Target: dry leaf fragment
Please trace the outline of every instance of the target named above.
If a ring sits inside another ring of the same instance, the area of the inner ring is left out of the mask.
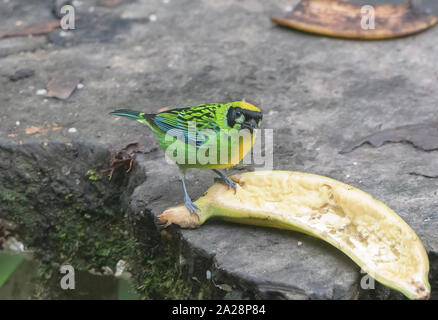
[[[20,29],[7,31],[3,33],[0,34],[0,39],[8,38],[13,37],[24,37],[32,35],[33,36],[42,35],[47,34],[51,32],[55,29],[59,27],[60,27],[60,20],[56,20],[52,21],[34,24]]]
[[[66,75],[68,76],[62,75],[54,75],[50,80],[47,85],[47,92],[46,97],[53,97],[64,100],[70,97],[70,96],[77,87],[77,86],[81,80],[81,78],[74,76]]]
[[[53,3],[53,8],[52,10],[55,16],[61,19],[61,18],[65,15],[61,13],[61,9],[65,6],[68,5],[72,5],[72,0],[54,0]]]
[[[52,123],[45,122],[40,126],[30,126],[26,127],[25,132],[25,134],[29,135],[33,135],[37,137],[43,135],[43,136],[47,135],[51,131],[57,131],[63,128],[58,125],[58,124],[54,122]]]
[[[154,151],[158,148],[155,144],[147,146],[141,143],[137,142],[133,142],[118,150],[112,150],[110,156],[110,169],[101,170],[101,174],[108,174],[109,180],[111,180],[114,173],[117,168],[124,166],[129,166],[125,173],[129,173],[131,170],[137,153],[146,154]]]
[[[366,143],[368,143],[375,147],[379,147],[388,142],[407,142],[425,151],[429,151],[438,150],[438,122],[426,123],[403,126],[378,132],[368,136],[357,141],[349,144],[340,151],[340,153],[348,153],[361,146]]]
[[[284,17],[272,17],[271,21],[280,25],[308,32],[320,34],[328,36],[357,39],[385,39],[405,36],[417,33],[425,30],[431,27],[437,23],[438,18],[427,14],[410,3],[396,5],[386,4],[373,6],[374,10],[374,29],[367,29],[362,27],[362,23],[363,17],[368,13],[361,13],[362,7],[336,0],[302,0],[294,9]]]

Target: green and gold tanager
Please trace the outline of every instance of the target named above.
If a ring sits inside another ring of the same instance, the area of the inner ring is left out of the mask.
[[[249,103],[240,101],[222,104],[214,103],[182,108],[171,109],[157,114],[152,114],[126,109],[117,110],[109,114],[130,118],[140,122],[150,127],[157,137],[159,145],[164,151],[169,150],[173,157],[177,150],[183,150],[183,156],[174,161],[180,169],[182,185],[185,193],[185,205],[191,213],[199,214],[196,209],[200,209],[192,201],[188,194],[184,180],[186,168],[210,169],[219,175],[224,183],[229,187],[236,189],[236,185],[223,173],[219,169],[233,166],[240,162],[251,149],[255,140],[255,129],[259,128],[262,118],[262,113],[260,109]]]

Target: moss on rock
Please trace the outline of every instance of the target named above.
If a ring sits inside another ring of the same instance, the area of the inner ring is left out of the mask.
[[[68,293],[59,289],[59,282],[62,276],[58,270],[62,264],[71,264],[77,272],[93,270],[101,273],[104,267],[109,267],[114,271],[119,260],[127,260],[129,270],[133,275],[137,290],[143,299],[172,299],[205,298],[211,297],[207,286],[194,282],[184,272],[184,267],[177,239],[161,239],[149,215],[141,216],[122,205],[124,192],[130,193],[135,186],[123,170],[115,172],[111,181],[99,173],[108,161],[109,153],[104,150],[91,150],[86,146],[79,145],[72,149],[61,145],[53,145],[47,150],[33,146],[23,146],[14,150],[0,148],[0,167],[7,169],[0,176],[0,218],[16,223],[19,227],[16,237],[28,248],[33,250],[40,263],[38,268],[39,280],[35,285],[34,298],[69,298]]]

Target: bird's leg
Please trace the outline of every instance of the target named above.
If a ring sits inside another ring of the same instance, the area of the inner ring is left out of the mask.
[[[225,174],[220,171],[216,169],[212,169],[213,171],[221,177],[222,182],[223,182],[228,186],[228,190],[230,187],[233,188],[236,193],[236,184],[228,178]]]
[[[180,172],[180,177],[182,184],[185,196],[185,206],[186,206],[190,213],[195,213],[198,217],[199,219],[199,215],[196,209],[200,209],[199,208],[196,204],[195,205],[189,196],[186,188],[185,181],[185,171]]]

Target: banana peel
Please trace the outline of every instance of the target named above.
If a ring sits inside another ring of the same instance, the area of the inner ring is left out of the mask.
[[[232,176],[231,178],[237,185],[237,191],[228,188],[224,184],[216,183],[200,198],[194,203],[200,208],[198,217],[190,213],[184,205],[173,207],[166,210],[158,217],[160,223],[167,226],[173,223],[185,228],[197,228],[210,218],[219,218],[233,222],[299,231],[326,241],[346,254],[365,271],[382,284],[399,291],[411,299],[428,299],[430,295],[430,285],[428,281],[429,263],[427,254],[422,243],[416,234],[403,219],[387,206],[361,190],[328,177],[305,173],[289,171],[255,171]]]
[[[363,29],[362,24],[363,14],[360,12],[362,7],[334,0],[302,0],[294,9],[284,17],[272,17],[271,21],[279,25],[296,29],[302,31],[334,37],[374,40],[394,38],[406,36],[421,32],[435,25],[438,21],[437,17],[429,15],[412,5],[411,2],[397,5],[385,4],[373,6],[374,10],[374,29]]]

